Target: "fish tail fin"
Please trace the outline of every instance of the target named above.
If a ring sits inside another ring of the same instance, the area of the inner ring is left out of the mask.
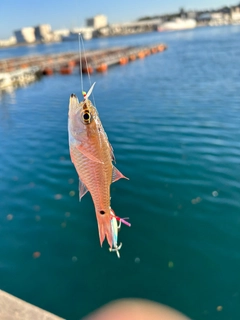
[[[99,235],[101,247],[106,236],[109,246],[112,247],[112,240],[111,223],[111,218],[109,213],[105,213],[103,214],[99,214],[97,215],[98,225]]]

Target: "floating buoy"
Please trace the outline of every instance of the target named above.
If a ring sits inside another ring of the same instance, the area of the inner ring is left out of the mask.
[[[158,48],[154,47],[152,48],[151,49],[151,53],[154,54],[158,52]]]
[[[144,51],[139,51],[138,56],[139,59],[143,59],[145,56],[145,55]]]
[[[48,67],[47,67],[43,69],[42,74],[45,75],[52,75],[53,73],[53,69]]]
[[[136,60],[136,55],[132,54],[129,56],[129,60],[132,61]]]
[[[119,59],[119,63],[120,65],[124,65],[128,63],[128,58],[127,57],[123,57]]]
[[[82,73],[92,74],[94,71],[93,67],[89,65],[87,66],[89,67],[84,66],[83,68],[82,66]]]
[[[165,46],[163,45],[159,45],[158,47],[158,51],[161,52],[165,50]]]
[[[71,74],[72,72],[72,68],[71,68],[67,66],[63,67],[60,68],[60,73],[64,75],[67,74]]]
[[[108,68],[108,67],[106,63],[104,63],[100,64],[100,65],[96,67],[96,71],[99,72],[106,72]]]
[[[71,67],[75,67],[76,63],[74,60],[70,60],[68,63],[68,66]]]

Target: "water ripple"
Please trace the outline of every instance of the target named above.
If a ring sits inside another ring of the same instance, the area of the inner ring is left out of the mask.
[[[123,67],[112,67],[106,75],[92,74],[92,81],[97,81],[94,91],[98,111],[115,153],[118,169],[129,177],[129,181],[122,179],[111,185],[111,205],[119,216],[130,217],[132,228],[121,228],[119,239],[123,244],[121,260],[108,253],[107,244],[100,248],[95,214],[92,199],[88,193],[79,203],[78,196],[78,178],[69,156],[67,125],[68,99],[72,91],[80,95],[79,77],[75,73],[67,78],[58,75],[44,78],[28,87],[0,97],[0,231],[1,270],[2,288],[31,302],[33,291],[36,304],[47,308],[50,300],[58,314],[65,314],[64,318],[79,318],[96,307],[114,298],[121,298],[129,295],[151,299],[179,308],[192,318],[201,319],[205,307],[189,306],[193,294],[200,305],[215,310],[221,302],[224,306],[225,318],[232,318],[232,308],[228,308],[228,299],[236,310],[234,319],[240,318],[239,304],[230,297],[238,290],[237,276],[240,266],[240,204],[239,200],[240,182],[240,135],[239,124],[240,116],[239,71],[236,67],[239,63],[239,26],[218,28],[199,28],[195,31],[151,34],[95,40],[87,45],[105,46],[109,44],[136,44],[166,41],[169,49],[161,54],[148,57]],[[210,320],[214,318],[213,311],[203,317]],[[51,50],[42,45],[34,50]],[[72,296],[83,303],[75,305]],[[73,44],[63,45],[64,50],[68,50]],[[22,47],[19,52],[33,50]],[[60,50],[56,44],[52,50]]]

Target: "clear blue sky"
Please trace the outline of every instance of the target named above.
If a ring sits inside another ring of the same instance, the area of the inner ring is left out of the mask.
[[[126,22],[135,20],[143,16],[150,15],[148,16],[176,12],[181,7],[187,10],[192,9],[212,9],[227,5],[236,5],[240,1],[228,0],[170,0],[166,1],[150,0],[107,0],[32,0],[0,0],[0,39],[9,38],[13,33],[13,31],[24,27],[47,23],[51,25],[53,30],[64,28],[80,27],[85,25],[85,19],[93,16],[97,14],[105,14],[108,18],[109,23]]]

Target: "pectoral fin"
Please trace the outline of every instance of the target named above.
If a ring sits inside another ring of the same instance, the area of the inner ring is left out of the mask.
[[[122,178],[124,178],[128,180],[130,179],[126,177],[114,166],[113,167],[112,178],[112,182],[114,182]]]
[[[89,152],[86,148],[81,145],[76,145],[76,147],[78,150],[80,152],[86,157],[91,160],[95,162],[103,164],[105,162],[102,162],[102,161],[98,159]]]
[[[81,201],[81,199],[88,191],[88,190],[84,183],[79,179],[79,201]]]

